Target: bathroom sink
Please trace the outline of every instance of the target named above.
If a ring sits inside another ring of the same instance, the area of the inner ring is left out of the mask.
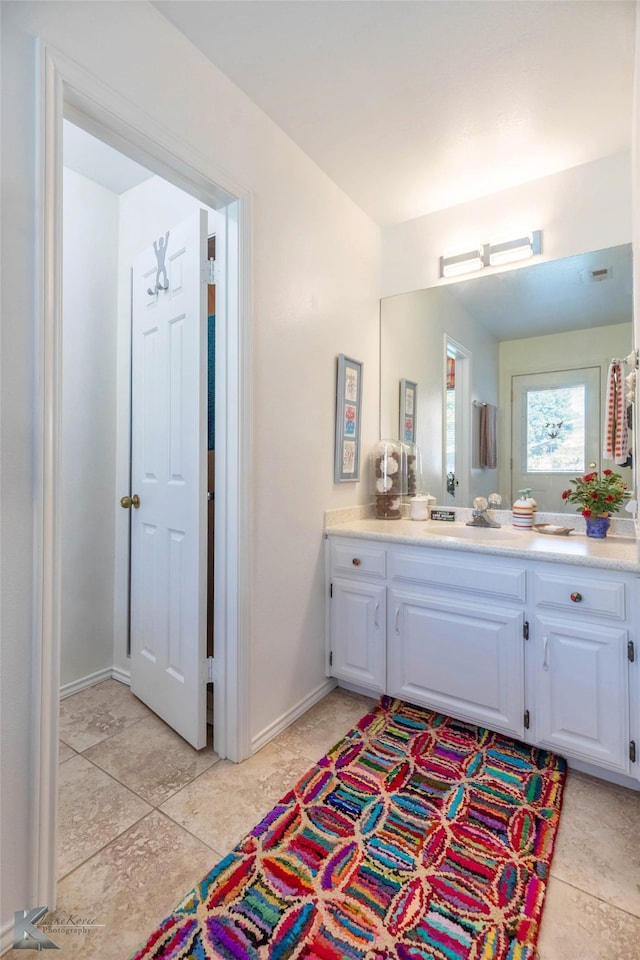
[[[511,527],[502,526],[498,528],[469,526],[462,522],[451,522],[429,521],[424,525],[424,532],[428,535],[467,540],[472,542],[489,543],[521,543],[526,547],[526,539],[530,532],[526,530],[515,530]]]

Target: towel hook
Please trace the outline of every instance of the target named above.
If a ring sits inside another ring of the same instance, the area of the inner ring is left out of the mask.
[[[158,241],[153,240],[153,248],[155,253],[157,264],[155,284],[155,288],[149,287],[147,290],[148,295],[153,296],[162,290],[167,290],[169,286],[165,261],[170,231],[167,231],[164,238],[160,237]],[[159,282],[162,273],[164,284]]]

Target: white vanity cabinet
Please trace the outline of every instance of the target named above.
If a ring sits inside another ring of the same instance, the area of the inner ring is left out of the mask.
[[[389,593],[387,692],[392,695],[499,731],[521,736],[523,732],[524,698],[522,663],[522,633],[524,616],[521,612],[482,603],[471,603],[463,596],[441,599],[419,592],[391,589]]]
[[[335,578],[332,583],[331,625],[332,647],[330,655],[331,675],[380,693],[385,692],[386,676],[386,587],[340,578]]]
[[[637,637],[639,622],[640,578],[634,574],[611,569],[495,554],[444,549],[386,541],[330,536],[326,539],[329,606],[327,655],[328,673],[363,690],[391,695],[559,752],[570,759],[583,762],[591,772],[611,772],[640,780],[640,672]]]
[[[355,542],[351,543],[334,543],[331,559],[331,578],[330,633],[332,640],[329,656],[330,675],[378,693],[385,692],[386,680],[386,588],[385,584],[386,554],[385,548]]]
[[[441,550],[417,549],[399,546],[388,550],[387,693],[501,732],[522,736],[524,712],[523,664],[525,572],[522,567],[497,562],[489,570],[483,558],[447,554]]]
[[[532,733],[536,742],[560,753],[628,774],[637,739],[630,729],[630,687],[636,676],[631,667],[635,659],[635,632],[637,628],[638,584],[634,577],[614,576],[607,571],[587,571],[563,567],[555,569],[542,565],[530,573],[535,614],[528,668],[532,681]]]

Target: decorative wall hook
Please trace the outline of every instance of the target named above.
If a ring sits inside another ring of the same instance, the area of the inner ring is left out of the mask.
[[[157,262],[157,267],[155,283],[155,289],[151,287],[147,288],[147,293],[151,296],[157,295],[159,291],[168,289],[169,285],[166,268],[165,261],[170,231],[166,231],[165,237],[153,242],[153,246]],[[165,283],[159,282],[162,274]]]

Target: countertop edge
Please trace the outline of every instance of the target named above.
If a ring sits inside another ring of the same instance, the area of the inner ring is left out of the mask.
[[[640,575],[640,561],[638,557],[638,543],[634,538],[620,537],[609,537],[604,541],[591,541],[586,536],[578,534],[569,538],[553,537],[522,531],[523,536],[531,538],[527,545],[518,546],[507,544],[473,542],[452,537],[417,531],[413,534],[403,530],[382,531],[373,527],[374,521],[364,519],[324,527],[324,537],[347,537],[461,552],[513,557],[541,562],[562,563],[578,566],[608,569]],[[606,550],[619,552],[617,556],[606,556]],[[399,520],[385,523],[405,524],[413,522]],[[582,549],[590,551],[586,553],[576,552],[576,544]]]

